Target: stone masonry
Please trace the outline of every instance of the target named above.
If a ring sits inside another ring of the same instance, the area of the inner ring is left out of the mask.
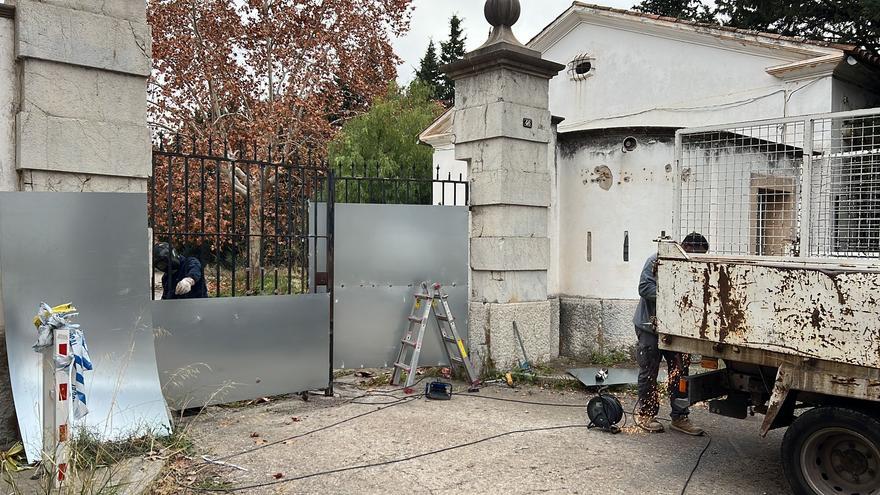
[[[146,18],[146,0],[16,0],[13,5],[0,5],[0,191],[113,192],[145,192],[150,171],[151,149],[147,118],[146,84],[151,70],[150,31]],[[0,448],[14,441],[18,435],[13,402],[7,399],[0,407]],[[7,366],[2,302],[0,293],[0,396],[12,397]]]
[[[471,352],[479,366],[503,369],[513,365],[523,357],[512,326],[516,322],[530,360],[541,361],[557,357],[559,352],[558,300],[548,300],[548,271],[551,257],[548,230],[552,175],[548,163],[548,145],[551,141],[551,117],[548,107],[549,82],[564,66],[541,59],[540,54],[523,46],[513,36],[510,28],[519,16],[519,0],[487,2],[486,14],[494,28],[489,42],[460,61],[443,68],[456,83],[454,126],[456,159],[467,161],[471,183],[469,335]]]

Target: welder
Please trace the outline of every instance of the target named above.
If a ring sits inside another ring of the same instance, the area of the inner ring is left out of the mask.
[[[202,263],[195,257],[180,256],[173,247],[167,242],[156,243],[153,249],[153,267],[163,273],[162,280],[163,295],[161,300],[204,298],[208,297],[207,288],[204,278]]]
[[[690,435],[701,435],[705,432],[689,420],[689,409],[676,403],[675,399],[684,396],[679,390],[679,379],[688,375],[690,360],[689,355],[659,349],[657,330],[655,326],[658,258],[656,253],[649,257],[643,268],[638,287],[640,299],[633,322],[638,339],[637,348],[637,361],[640,369],[638,379],[639,411],[637,423],[641,428],[653,433],[663,432],[664,428],[656,419],[660,407],[657,381],[661,359],[666,361],[668,370],[668,389],[672,411],[671,416],[671,428]],[[709,246],[707,239],[701,234],[695,232],[686,236],[682,244],[683,251],[701,254],[708,252]]]

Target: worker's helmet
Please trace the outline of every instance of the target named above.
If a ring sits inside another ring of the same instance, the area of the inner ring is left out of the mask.
[[[153,249],[153,265],[155,269],[167,273],[170,267],[172,271],[177,271],[180,267],[180,262],[178,254],[170,244],[166,242],[156,243]]]
[[[691,253],[703,254],[709,251],[709,244],[706,238],[701,233],[693,232],[686,236],[681,245],[686,252]]]

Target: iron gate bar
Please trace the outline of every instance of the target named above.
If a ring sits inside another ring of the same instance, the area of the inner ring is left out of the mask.
[[[237,151],[230,154],[230,145],[224,139],[222,156],[212,138],[185,138],[177,134],[168,137],[157,132],[153,155],[153,173],[149,179],[150,219],[154,241],[165,240],[185,249],[201,249],[198,257],[204,262],[206,280],[214,297],[262,294],[304,293],[316,291],[316,281],[309,281],[308,234],[307,206],[309,201],[319,201],[325,194],[330,172],[309,153],[305,163],[299,160],[298,154],[280,153],[280,160],[275,146],[260,146],[239,141],[231,147]],[[326,235],[313,238],[311,245],[317,248],[320,239],[327,241]],[[215,217],[208,223],[209,200]],[[241,256],[248,258],[242,268]],[[164,201],[156,201],[162,192]],[[287,283],[282,283],[286,271]],[[223,264],[231,271],[226,274]],[[267,284],[267,276],[273,279]],[[155,286],[155,272],[152,277]]]

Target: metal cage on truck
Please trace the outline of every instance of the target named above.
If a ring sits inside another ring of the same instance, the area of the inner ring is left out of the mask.
[[[880,109],[768,120],[678,131],[676,138],[676,170],[673,231],[681,237],[696,231],[708,237],[711,248],[707,255],[687,254],[671,240],[659,243],[657,325],[662,348],[722,360],[718,370],[687,378],[690,403],[708,401],[711,411],[740,419],[756,412],[765,414],[762,431],[788,426],[782,445],[783,466],[796,494],[880,494],[880,280]]]

